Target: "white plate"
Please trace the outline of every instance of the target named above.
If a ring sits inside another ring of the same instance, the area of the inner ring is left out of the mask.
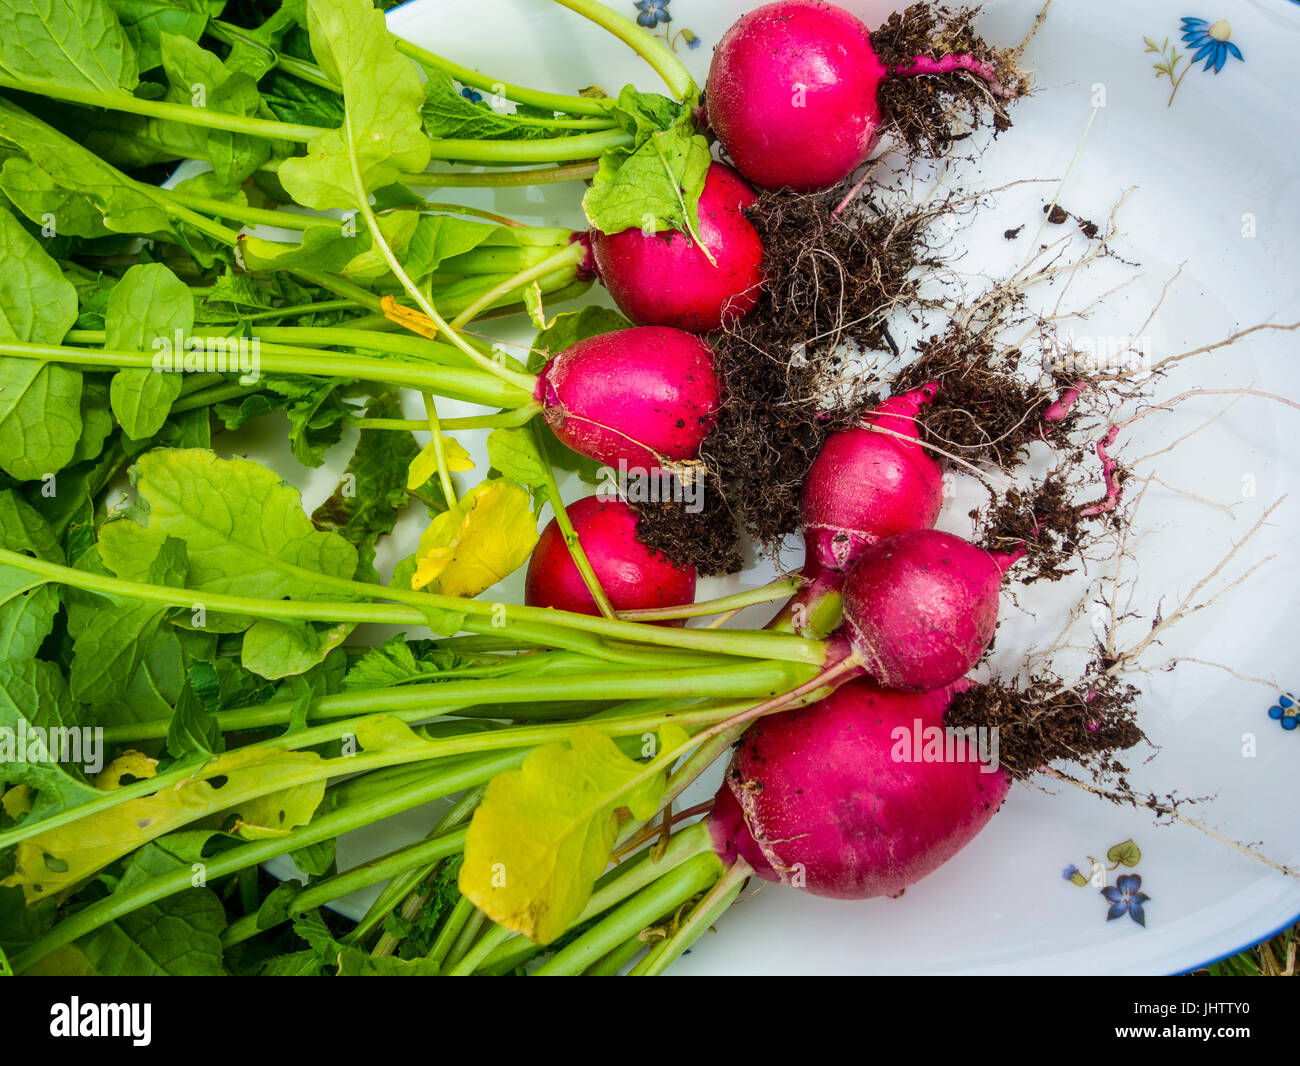
[[[1022,178],[1066,179],[1059,197],[1071,211],[1102,222],[1123,190],[1134,187],[1120,218],[1122,256],[1140,265],[1140,278],[1077,331],[1109,337],[1136,333],[1179,263],[1185,266],[1147,332],[1156,358],[1221,338],[1255,323],[1300,321],[1298,162],[1291,78],[1300,36],[1300,4],[1289,0],[1157,0],[1122,6],[1058,0],[1025,56],[1039,91],[1014,110],[1015,126],[984,154],[977,167],[956,166],[953,180],[988,189]],[[1107,805],[1072,788],[1015,786],[1003,811],[969,848],[898,900],[834,903],[766,885],[733,908],[675,969],[676,973],[1174,973],[1232,953],[1292,923],[1300,912],[1300,884],[1181,825],[1155,825],[1151,814]],[[1276,861],[1300,865],[1295,777],[1300,737],[1268,717],[1277,690],[1217,668],[1190,664],[1146,678],[1141,722],[1159,751],[1130,776],[1135,788],[1211,798],[1185,812],[1229,838],[1257,842]],[[1179,601],[1274,500],[1293,489],[1296,411],[1246,397],[1158,464],[1163,482],[1233,508],[1227,512],[1157,485],[1143,506],[1137,605]],[[394,31],[451,58],[520,84],[569,92],[590,84],[658,89],[655,77],[630,51],[581,18],[545,0],[413,0],[389,14]],[[1300,560],[1291,532],[1300,500],[1285,501],[1228,572],[1234,576],[1269,554],[1277,556],[1250,580],[1175,632],[1153,663],[1176,653],[1225,665],[1238,674],[1296,685],[1293,647]],[[1297,396],[1296,333],[1263,332],[1225,350],[1188,361],[1157,390],[1165,398],[1191,388],[1255,387]],[[964,269],[1003,270],[1025,253],[1056,182],[1010,189],[972,236]],[[1148,896],[1145,929],[1126,917],[1111,922],[1097,888],[1069,883],[1062,871],[1131,837],[1142,851],[1136,871]],[[673,20],[658,26],[703,84],[713,46],[737,15],[756,4],[735,0],[668,0],[656,8]],[[579,188],[468,193],[465,200],[532,223],[580,226]],[[1136,425],[1123,454],[1134,458],[1158,450],[1224,409],[1228,399],[1207,396]],[[1227,15],[1229,40],[1240,49],[1217,72],[1186,64],[1192,52],[1181,37],[1185,17],[1215,23]],[[434,816],[418,812],[343,840],[339,857],[345,866],[408,840]],[[269,442],[259,456],[303,486],[309,508],[330,492],[348,456],[348,441],[307,481],[284,447]],[[1040,7],[1039,0],[988,3],[980,28],[991,42],[1018,43]],[[1008,603],[998,643],[1007,662],[1046,634],[1047,607],[1034,618]],[[702,583],[701,598],[760,584],[776,572],[772,562],[758,562],[737,579]],[[1155,73],[1145,37],[1182,54],[1177,87]],[[389,564],[414,549],[420,524],[405,520],[384,553]],[[870,26],[882,22],[893,6],[877,0],[841,0]],[[491,596],[519,597],[523,579],[517,574]],[[494,335],[527,342],[529,331],[493,325]],[[1000,234],[1024,222],[1027,232],[1011,245]],[[1078,292],[1106,288],[1104,268]],[[483,463],[483,442],[466,440]],[[635,17],[633,0],[613,1]],[[782,565],[801,562],[793,546]],[[359,914],[365,898],[342,908]]]

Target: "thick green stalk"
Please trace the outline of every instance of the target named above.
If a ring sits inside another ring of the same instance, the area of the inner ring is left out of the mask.
[[[441,161],[482,164],[530,164],[557,163],[594,158],[611,149],[632,147],[634,136],[621,130],[605,130],[554,138],[506,141],[481,141],[465,139],[431,139],[431,158]]]
[[[619,612],[619,617],[625,620],[644,622],[682,619],[728,613],[751,606],[786,599],[797,592],[803,581],[797,577],[779,579],[762,587],[711,600],[671,607],[635,610]]]
[[[516,428],[526,423],[542,409],[537,404],[498,415],[478,416],[442,420],[443,429],[450,431],[507,428]],[[359,418],[352,421],[360,429],[413,432],[421,431],[427,428],[424,420],[402,419],[381,419]]]
[[[617,976],[625,965],[629,962],[639,953],[645,949],[646,945],[638,936],[632,936],[622,945],[615,949],[584,971],[584,976]]]
[[[466,923],[475,912],[474,906],[467,897],[460,896],[444,923],[426,956],[427,960],[441,965]]]
[[[371,802],[318,817],[310,824],[281,837],[242,844],[206,860],[206,875],[209,882],[394,815],[451,794],[486,783],[499,772],[518,766],[527,753],[519,750],[460,765],[413,785],[393,790]],[[177,870],[139,883],[125,891],[120,890],[62,920],[13,960],[15,971],[22,972],[57,949],[140,908],[192,887],[193,872],[188,864]]]
[[[659,74],[675,97],[682,102],[693,103],[699,92],[689,72],[669,47],[656,37],[648,33],[632,19],[595,0],[555,0],[561,5],[579,14],[607,30],[634,50]]]
[[[399,50],[423,66],[442,71],[463,84],[526,105],[576,115],[603,117],[610,114],[610,102],[605,99],[541,92],[498,80],[439,56],[411,42],[399,37],[396,41]]]
[[[281,568],[312,579],[320,588],[334,588],[349,596],[395,600],[397,604],[271,600],[135,582],[66,567],[0,548],[0,563],[67,585],[106,595],[187,608],[200,599],[210,611],[281,619],[409,625],[428,625],[427,610],[467,616],[461,628],[491,634],[513,625],[512,634],[542,645],[569,630],[644,645],[651,645],[824,667],[830,658],[843,652],[838,642],[820,642],[790,635],[740,630],[713,630],[652,626],[548,609],[500,604],[387,587],[325,575],[283,563]]]
[[[485,959],[502,945],[513,935],[509,929],[495,924],[479,938],[478,942],[451,967],[446,972],[445,976],[472,976]]]
[[[487,918],[481,911],[474,909],[466,921],[451,947],[443,959],[443,966],[452,970],[467,954],[482,930]]]
[[[629,976],[659,976],[701,937],[736,900],[754,870],[742,859],[737,859],[692,910],[690,914],[669,937],[654,946],[644,959],[630,971]]]
[[[400,179],[407,184],[426,188],[481,187],[512,187],[559,183],[576,180],[583,181],[593,179],[599,168],[598,162],[593,161],[554,167],[544,167],[507,171],[498,173],[486,172],[423,171],[417,174],[403,174]]]
[[[493,407],[516,408],[533,403],[532,394],[510,382],[469,368],[449,368],[327,352],[259,341],[257,359],[259,372],[355,379],[402,386]],[[80,366],[113,369],[133,368],[155,369],[157,354],[106,349],[90,349],[12,341],[1,341],[0,355]],[[186,338],[187,342],[203,341],[206,351],[223,351],[231,338]],[[174,357],[182,363],[186,354],[181,352]],[[229,372],[240,372],[236,364]]]
[[[562,976],[578,974],[638,933],[669,914],[696,894],[711,887],[723,875],[723,864],[712,851],[695,856],[665,874],[617,908],[597,925],[560,951],[534,972],[534,976]]]

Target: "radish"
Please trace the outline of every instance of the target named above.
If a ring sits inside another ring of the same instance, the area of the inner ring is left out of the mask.
[[[914,760],[912,741],[915,732],[942,728],[943,714],[957,688],[918,694],[887,690],[868,680],[856,680],[813,705],[763,719],[751,726],[737,746],[710,818],[715,849],[726,863],[743,858],[761,878],[791,884],[814,895],[843,899],[896,896],[953,857],[974,838],[1000,807],[1010,787],[1010,775],[999,766],[993,770],[972,751],[963,759]]]
[[[915,420],[916,413],[933,398],[939,386],[935,382],[884,402],[863,418],[862,424],[833,434],[826,439],[805,480],[801,504],[801,516],[809,559],[830,570],[845,570],[866,548],[897,532],[933,527],[943,504],[942,468],[919,444],[919,428]]]
[[[579,500],[565,509],[594,572],[614,609],[620,611],[679,606],[693,602],[697,577],[693,566],[679,567],[635,539],[637,514],[621,500],[603,501],[593,496]],[[597,616],[597,605],[572,558],[557,521],[553,519],[544,530],[532,554],[526,576],[525,601],[529,607],[547,607]]]
[[[743,212],[758,201],[755,192],[730,168],[716,162],[710,166],[698,207],[700,248],[689,234],[677,231],[656,233],[634,228],[610,235],[593,230],[590,236],[597,276],[625,315],[640,326],[670,326],[704,334],[738,322],[757,304],[763,283],[762,265],[764,250],[761,237]]]
[[[917,530],[893,535],[866,549],[847,575],[844,588],[845,627],[855,655],[871,676],[889,687],[919,691],[937,690],[958,680],[976,664],[991,643],[997,623],[1000,586],[1004,572],[1021,554],[996,556],[952,534],[933,530]]]
[[[650,472],[697,458],[701,444],[714,425],[721,392],[709,344],[690,333],[666,327],[640,327],[596,336],[576,343],[552,359],[541,372],[534,394],[556,436],[573,450],[602,463]]]
[[[965,71],[984,80],[994,95],[1007,95],[992,68],[968,55],[951,55],[938,60],[919,57],[887,69],[873,49],[867,27],[849,12],[821,0],[777,0],[745,14],[727,31],[715,50],[706,87],[707,121],[739,171],[759,187],[809,192],[835,186],[864,162],[876,142],[884,115],[877,97],[884,79]]]

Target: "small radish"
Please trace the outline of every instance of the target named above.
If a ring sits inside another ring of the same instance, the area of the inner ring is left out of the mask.
[[[999,809],[1009,790],[1010,774],[981,760],[979,753],[958,747],[964,758],[914,759],[914,732],[943,728],[943,714],[957,687],[921,694],[887,690],[868,680],[856,680],[811,706],[761,719],[748,730],[737,745],[709,821],[715,849],[725,862],[743,857],[761,878],[793,885],[815,895],[847,900],[896,895],[940,867],[971,841]]]
[[[694,602],[696,577],[693,566],[678,567],[636,539],[637,514],[621,500],[603,501],[593,495],[571,504],[565,509],[595,574],[615,610],[621,611],[678,606]],[[532,554],[526,576],[525,601],[528,606],[545,607],[591,615],[600,613],[573,560],[557,522],[553,519],[544,530]]]
[[[746,13],[726,32],[715,50],[707,83],[706,102],[708,123],[741,173],[758,186],[808,192],[835,186],[863,163],[874,146],[884,117],[878,98],[879,85],[886,79],[965,71],[984,80],[994,95],[1008,95],[990,66],[967,55],[951,55],[938,60],[919,57],[887,69],[873,49],[867,27],[849,12],[821,0],[778,0]]]
[[[597,275],[624,314],[640,326],[670,326],[704,334],[738,322],[757,304],[763,283],[762,265],[764,250],[761,238],[743,211],[758,201],[755,193],[731,168],[715,163],[710,167],[698,207],[700,241],[713,257],[713,263],[689,234],[676,231],[653,233],[634,228],[610,235],[593,230],[590,235]]]
[[[825,568],[844,571],[866,548],[895,533],[933,527],[943,503],[942,469],[921,446],[915,415],[933,398],[939,386],[933,382],[904,395],[891,398],[870,412],[859,425],[834,433],[826,439],[805,480],[801,504],[801,517],[809,558]]]
[[[714,425],[721,393],[710,346],[694,334],[666,327],[640,327],[600,335],[576,343],[550,360],[540,375],[534,396],[557,437],[576,452],[611,466],[651,472],[697,458],[700,446]]]
[[[960,679],[977,663],[990,644],[996,628],[1001,584],[1004,572],[1022,553],[998,557],[952,534],[933,530],[917,530],[893,535],[866,549],[847,574],[843,596],[845,627],[855,655],[868,674],[888,687],[918,691],[937,690]]]

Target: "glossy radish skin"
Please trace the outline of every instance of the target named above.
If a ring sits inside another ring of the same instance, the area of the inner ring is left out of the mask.
[[[843,605],[845,626],[853,648],[871,676],[890,687],[924,692],[942,688],[962,678],[976,664],[992,641],[997,622],[1003,567],[1014,561],[1012,556],[996,557],[959,537],[934,530],[918,530],[894,535],[865,550],[846,576]]]
[[[738,743],[710,819],[715,849],[725,861],[743,856],[764,879],[787,883],[819,896],[850,900],[897,895],[948,861],[977,835],[1002,805],[1011,783],[1001,767],[991,772],[974,751],[965,751],[966,761],[902,761],[900,751],[915,755],[910,739],[918,728],[940,727],[954,688],[922,694],[888,690],[866,679],[848,683],[815,705],[758,720]],[[909,739],[901,750],[896,728],[905,731]]]
[[[916,413],[935,396],[937,385],[930,384],[905,395],[889,399],[867,415],[860,425],[829,435],[806,477],[801,503],[801,519],[809,557],[824,568],[846,570],[868,547],[893,534],[934,526],[943,504],[943,480],[941,466],[920,446]]]
[[[866,26],[848,12],[819,0],[779,0],[746,13],[726,32],[715,50],[706,88],[707,120],[740,172],[760,187],[813,191],[836,185],[864,162],[875,142],[882,117],[876,90],[887,72],[872,48]]]
[[[566,511],[596,575],[612,606],[619,611],[668,607],[693,603],[697,578],[693,566],[679,567],[635,539],[637,516],[627,504],[618,500],[604,501],[592,495],[567,506]],[[596,615],[599,611],[573,560],[557,522],[553,519],[544,530],[532,554],[526,576],[525,599],[526,605]]]
[[[721,392],[709,344],[692,334],[667,327],[639,327],[598,336],[579,342],[553,358],[540,374],[535,397],[559,440],[581,454],[615,468],[622,462],[631,470],[654,471],[669,463],[695,459],[702,443],[715,422]]]
[[[713,255],[713,264],[690,235],[674,230],[649,234],[636,227],[610,236],[594,230],[590,236],[598,277],[625,315],[637,324],[670,326],[698,333],[709,333],[741,320],[758,303],[763,283],[762,265],[764,250],[760,236],[743,211],[758,201],[755,193],[733,169],[714,162],[709,170],[698,208],[698,230],[702,245]]]

